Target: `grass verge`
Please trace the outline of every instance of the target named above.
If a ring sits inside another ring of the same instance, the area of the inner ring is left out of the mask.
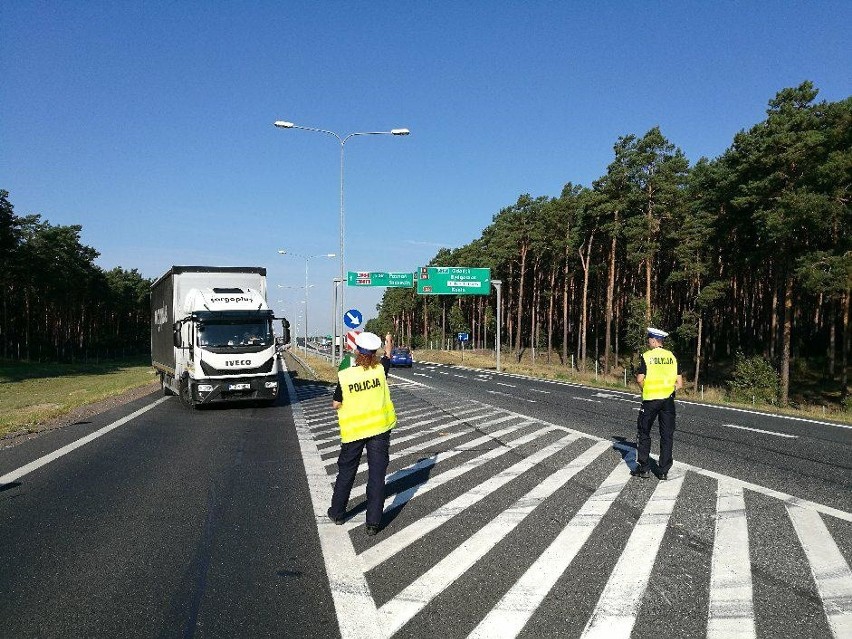
[[[82,364],[0,362],[0,436],[36,431],[39,425],[65,414],[76,408],[123,394],[129,390],[152,383],[156,379],[148,357],[135,359]]]

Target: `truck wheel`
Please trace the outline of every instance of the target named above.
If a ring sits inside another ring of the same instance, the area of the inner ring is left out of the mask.
[[[182,378],[179,386],[180,392],[180,397],[181,403],[185,406],[190,409],[195,409],[195,404],[192,398],[191,391],[187,377]]]
[[[175,394],[173,390],[167,385],[166,380],[166,375],[161,373],[160,375],[163,394],[165,396],[174,396]]]

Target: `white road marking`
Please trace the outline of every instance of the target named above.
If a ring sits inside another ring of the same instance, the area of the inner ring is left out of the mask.
[[[798,435],[794,435],[783,433],[742,426],[734,424],[721,424],[726,427],[765,434],[787,438],[798,438]]]
[[[431,419],[421,421],[411,425],[396,428],[392,430],[392,444],[398,444],[458,425],[467,423],[471,420],[484,418],[489,415],[469,415],[463,418],[457,419],[450,422],[443,422],[429,428],[421,430],[412,434],[397,437],[396,435],[420,428],[424,425],[443,419],[444,415]],[[333,445],[323,447],[319,452],[324,453],[331,452],[339,447],[339,434],[334,438],[335,442]],[[513,415],[509,415],[504,417],[503,421],[511,419],[518,419]],[[456,415],[461,415],[467,412],[476,412],[476,408],[475,410],[461,411]],[[428,445],[433,442],[426,442],[416,447],[419,448]],[[459,436],[466,433],[463,431],[455,436]],[[327,462],[326,465],[330,465],[333,462]]]
[[[607,442],[598,442],[567,465],[548,477],[479,530],[448,555],[379,609],[382,626],[388,636],[392,635],[428,604],[436,596],[454,582],[515,528],[540,504],[611,447]]]
[[[452,518],[483,499],[498,489],[579,439],[578,435],[570,434],[527,457],[430,513],[379,543],[363,552],[360,556],[367,571],[377,566]]]
[[[607,639],[630,636],[665,532],[678,495],[683,484],[684,475],[660,482],[648,502],[614,568],[582,635],[585,638]],[[384,611],[380,609],[380,615],[384,620]]]
[[[521,631],[584,545],[630,478],[620,462],[600,486],[582,506],[556,538],[470,634],[469,638],[483,639],[516,637]]]
[[[575,396],[571,398],[575,400],[590,402],[593,403],[603,403],[599,400],[594,400],[596,399],[577,397]]]
[[[516,385],[499,382],[494,382],[498,385],[505,386],[503,387],[517,388],[517,386]]]
[[[809,423],[845,429],[852,429],[852,425],[834,423],[804,418],[781,414],[767,413],[754,410],[744,409],[697,402],[693,402],[677,399],[678,404],[699,406],[704,408],[730,411],[756,415],[764,417]]]
[[[374,599],[365,578],[362,566],[355,552],[350,536],[328,519],[326,513],[332,497],[332,486],[305,419],[301,403],[297,401],[295,389],[289,376],[285,376],[293,416],[306,474],[324,562],[342,639],[371,638],[375,636],[374,629],[379,627],[379,619]]]
[[[522,437],[512,441],[507,445],[502,445],[463,463],[434,477],[430,477],[426,482],[411,487],[386,499],[384,509],[385,513],[392,511],[405,503],[471,471],[486,463],[513,451],[522,446],[553,430],[550,426],[533,431]],[[474,442],[469,442],[468,446],[473,447],[517,429],[521,426],[531,425],[528,423],[493,433]],[[361,512],[348,521],[344,526],[348,531],[365,523],[366,519],[366,512]],[[466,451],[458,450],[453,450],[439,457],[436,463]],[[361,494],[365,494],[367,485],[361,485]]]
[[[537,403],[537,400],[527,398],[519,397],[515,395],[499,391],[491,390],[486,390],[487,393],[498,395],[528,402],[529,403]]]
[[[533,388],[529,389],[533,392],[536,392],[544,394],[550,394],[550,391],[539,389]]]
[[[795,506],[787,505],[787,511],[809,563],[824,609],[832,634],[838,639],[852,637],[852,572],[819,514],[815,511]]]
[[[744,497],[742,486],[730,481],[717,481],[716,523],[711,568],[707,633],[708,639],[751,638],[756,636],[748,531]]]
[[[115,429],[125,424],[155,407],[167,400],[167,397],[161,397],[150,404],[141,408],[126,416],[108,425],[58,449],[0,477],[0,487],[14,482],[37,469],[65,455]]]
[[[421,373],[413,373],[414,376],[419,376],[432,379],[431,378],[431,377],[432,376]]]

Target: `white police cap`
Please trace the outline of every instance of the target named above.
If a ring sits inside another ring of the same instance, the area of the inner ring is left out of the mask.
[[[661,340],[668,337],[668,333],[660,329],[655,328],[651,327],[647,327],[647,334],[649,338],[653,338]]]
[[[358,350],[374,352],[380,348],[382,344],[381,338],[377,335],[371,332],[362,332],[357,334],[355,341]]]

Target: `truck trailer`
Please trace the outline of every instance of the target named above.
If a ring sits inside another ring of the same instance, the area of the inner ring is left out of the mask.
[[[266,268],[258,267],[174,266],[152,284],[151,293],[152,318],[151,327],[152,365],[159,375],[164,395],[178,395],[183,403],[190,408],[211,403],[252,400],[272,404],[277,397],[279,388],[279,362],[273,330],[273,312],[267,305]]]

